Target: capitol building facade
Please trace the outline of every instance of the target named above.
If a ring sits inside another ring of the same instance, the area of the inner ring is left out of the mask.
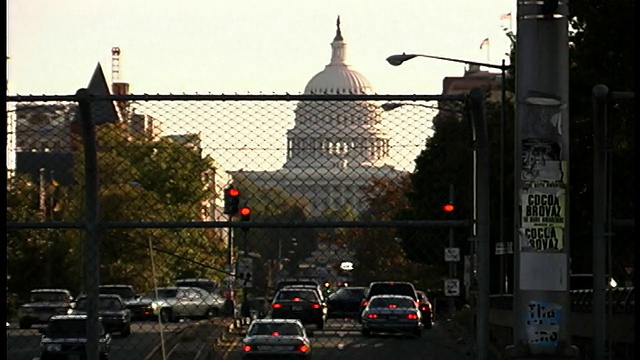
[[[308,213],[312,216],[319,216],[331,210],[348,209],[358,215],[366,211],[365,195],[362,188],[377,178],[396,179],[407,173],[395,169],[390,157],[391,137],[382,124],[382,109],[374,101],[352,100],[347,101],[321,100],[322,95],[370,95],[374,93],[369,81],[346,62],[346,45],[342,35],[338,18],[335,37],[331,43],[331,62],[310,79],[304,89],[305,95],[316,95],[321,99],[300,101],[296,106],[294,126],[286,131],[286,160],[282,168],[272,171],[231,171],[231,175],[237,179],[245,179],[260,187],[280,189],[292,195],[308,199]]]

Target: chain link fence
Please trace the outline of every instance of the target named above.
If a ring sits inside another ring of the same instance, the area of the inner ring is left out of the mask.
[[[434,310],[447,311],[447,302],[434,299],[453,297],[462,308],[468,286],[445,289],[445,280],[474,272],[462,261],[472,255],[473,181],[472,138],[465,96],[313,95],[90,95],[83,90],[72,96],[8,96],[7,221],[7,303],[9,352],[11,359],[31,359],[39,355],[38,331],[52,314],[83,313],[106,320],[97,293],[118,293],[123,301],[125,325],[111,329],[115,335],[111,358],[142,359],[169,352],[169,342],[194,324],[226,324],[225,319],[268,316],[278,281],[294,278],[315,280],[326,298],[346,287],[367,287],[371,281],[408,281],[431,296]],[[359,335],[358,320],[332,314],[340,309],[328,307],[323,330]],[[225,213],[224,193],[231,185],[239,191],[239,212]],[[456,135],[443,142],[433,142],[434,126],[446,127]],[[316,333],[316,344],[335,347],[335,338]],[[76,309],[74,299],[88,295],[88,307]],[[453,200],[456,210],[448,214],[442,207]],[[203,352],[219,354],[210,343]],[[456,248],[447,261],[445,249]]]

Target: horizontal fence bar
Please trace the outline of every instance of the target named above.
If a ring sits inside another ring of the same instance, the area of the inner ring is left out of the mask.
[[[424,220],[422,221],[325,221],[311,222],[261,221],[243,222],[239,221],[223,222],[218,221],[186,222],[105,222],[100,224],[101,228],[119,229],[128,228],[225,228],[229,227],[246,229],[251,228],[390,228],[394,227],[411,228],[433,228],[466,227],[471,223],[467,220]],[[52,229],[71,228],[81,229],[86,227],[86,224],[82,222],[7,222],[7,228],[12,229],[43,229],[48,228]]]
[[[381,95],[373,94],[369,95],[359,94],[301,94],[297,95],[291,94],[177,94],[144,94],[138,95],[134,94],[116,95],[92,94],[91,97],[94,100],[125,101],[243,101],[337,101],[376,100],[409,101],[462,101],[466,100],[466,95],[420,95],[416,94],[412,95]],[[6,97],[7,101],[11,102],[56,101],[77,101],[76,95],[15,95]]]

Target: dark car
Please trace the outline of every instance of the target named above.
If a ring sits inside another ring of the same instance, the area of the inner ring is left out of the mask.
[[[309,289],[315,291],[320,299],[323,303],[326,302],[325,294],[324,293],[319,286],[315,286],[310,284],[295,284],[291,285],[287,285],[282,288],[285,289]]]
[[[299,289],[293,289],[285,287],[277,292],[272,301],[270,315],[271,318],[293,319],[298,319],[304,324],[315,324],[318,329],[323,329],[326,321],[327,315],[326,305],[320,300],[317,294],[314,290],[301,288]]]
[[[56,288],[41,288],[30,291],[30,297],[28,302],[20,306],[18,311],[19,321],[19,327],[26,330],[35,324],[46,324],[49,318],[53,315],[67,314],[68,310],[72,308],[73,298],[69,290]]]
[[[40,360],[73,359],[71,358],[86,359],[87,329],[87,315],[54,315],[48,319],[47,325],[39,330],[42,335],[40,341]],[[111,335],[106,332],[99,319],[98,324],[100,328],[99,332],[98,347],[100,360],[108,360],[111,347],[112,339]]]
[[[364,336],[369,336],[375,332],[390,333],[408,333],[420,338],[422,332],[423,326],[419,309],[415,301],[410,296],[400,295],[377,295],[372,297],[362,314],[362,329],[361,331]]]
[[[312,345],[310,339],[312,332],[306,330],[301,322],[295,319],[260,319],[252,322],[245,336],[242,341],[241,348],[242,359],[307,359],[311,359]]]
[[[117,332],[124,337],[131,335],[131,313],[122,300],[119,295],[109,294],[100,294],[98,300],[98,314],[102,320],[102,324],[108,333]],[[80,295],[77,299],[71,314],[86,315],[89,308],[89,298],[84,295]]]
[[[328,318],[348,318],[358,320],[361,314],[361,306],[362,300],[365,298],[367,287],[339,287],[337,291],[329,296],[326,302],[327,306]]]
[[[131,311],[131,316],[133,321],[140,320],[156,320],[151,305],[151,300],[140,296],[135,290],[132,285],[122,284],[106,284],[99,286],[99,294],[110,294],[119,295],[124,302],[126,307]]]
[[[422,321],[425,329],[431,329],[433,325],[434,317],[433,309],[432,304],[427,296],[426,292],[419,290],[416,291],[418,298],[418,304],[422,317]]]
[[[362,312],[368,304],[370,300],[373,296],[382,295],[401,295],[410,296],[417,304],[418,298],[414,285],[410,282],[386,281],[381,281],[377,282],[371,282],[367,290],[366,298],[362,300],[361,308]]]

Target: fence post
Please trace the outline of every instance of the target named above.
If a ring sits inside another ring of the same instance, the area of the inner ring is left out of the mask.
[[[100,278],[100,263],[99,252],[100,244],[98,186],[97,150],[95,130],[93,126],[91,96],[87,89],[82,88],[76,92],[80,111],[80,122],[85,162],[85,212],[86,216],[85,223],[86,240],[85,255],[85,286],[89,307],[87,313],[87,343],[86,352],[88,360],[98,360],[100,330],[98,316],[98,298]]]
[[[606,273],[606,247],[605,232],[606,210],[606,179],[607,173],[606,169],[607,115],[607,106],[608,88],[604,85],[597,85],[593,87],[594,132],[593,139],[594,143],[593,154],[594,158],[593,169],[593,255],[592,263],[593,267],[593,311],[593,351],[594,359],[604,359],[605,355],[606,307],[605,295]]]
[[[490,250],[489,234],[490,206],[489,190],[490,178],[490,164],[488,134],[485,112],[485,92],[479,88],[473,88],[470,93],[471,108],[475,161],[476,188],[474,192],[476,196],[477,216],[476,222],[477,230],[477,239],[476,243],[478,264],[478,289],[476,335],[475,343],[478,360],[488,359],[489,322]]]

